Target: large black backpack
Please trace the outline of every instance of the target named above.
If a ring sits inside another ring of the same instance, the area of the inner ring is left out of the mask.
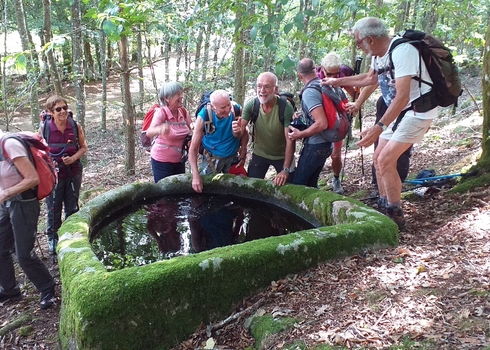
[[[445,107],[452,105],[457,105],[457,101],[462,92],[461,86],[462,86],[457,67],[454,61],[450,50],[445,46],[436,38],[424,32],[415,30],[406,30],[399,39],[394,40],[389,52],[389,60],[390,64],[389,68],[392,79],[394,78],[393,70],[392,51],[399,45],[403,43],[408,43],[414,46],[420,53],[420,66],[423,59],[432,81],[432,83],[423,80],[420,75],[413,78],[419,82],[419,87],[423,83],[428,85],[432,88],[430,92],[421,96],[420,98],[412,102],[412,109],[419,112],[425,112],[438,106]],[[377,72],[382,74],[382,71]],[[419,70],[421,73],[421,66]]]

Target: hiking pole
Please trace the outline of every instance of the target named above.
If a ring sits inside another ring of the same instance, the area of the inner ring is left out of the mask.
[[[354,75],[360,75],[361,65],[363,58],[362,56],[358,56],[355,63]],[[361,147],[361,173],[364,178],[365,175],[364,165],[363,152],[363,147]],[[360,134],[362,131],[362,112],[360,107],[358,115],[359,119],[359,124]],[[357,95],[357,88],[355,94],[354,92],[354,97],[353,102],[355,102]]]

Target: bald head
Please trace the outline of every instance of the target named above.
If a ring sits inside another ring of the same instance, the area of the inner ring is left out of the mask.
[[[304,58],[299,61],[299,62],[297,66],[297,71],[299,79],[304,83],[306,83],[312,79],[316,78],[317,76],[315,63],[312,59],[308,58]]]

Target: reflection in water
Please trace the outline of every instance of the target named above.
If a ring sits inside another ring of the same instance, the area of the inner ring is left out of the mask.
[[[138,266],[173,257],[195,253],[215,248],[272,236],[276,236],[311,228],[311,224],[299,217],[280,208],[264,203],[231,196],[205,195],[198,195],[190,197],[167,196],[151,203],[137,204],[108,218],[95,229],[91,237],[93,249],[97,256],[104,264],[109,271],[132,266]]]

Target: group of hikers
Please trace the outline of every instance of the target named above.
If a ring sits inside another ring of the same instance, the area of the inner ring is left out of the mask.
[[[367,147],[375,143],[375,151],[373,159],[373,176],[379,196],[377,205],[379,211],[387,215],[403,230],[406,223],[401,205],[401,186],[408,173],[412,144],[421,141],[437,114],[437,106],[422,112],[412,109],[412,103],[431,90],[431,84],[420,84],[414,77],[422,77],[423,81],[431,82],[430,77],[417,49],[408,43],[401,43],[391,52],[390,47],[397,38],[388,35],[387,29],[381,20],[369,16],[357,22],[353,28],[354,38],[358,46],[372,61],[369,72],[361,74],[353,74],[353,70],[342,64],[337,54],[328,53],[318,68],[310,57],[301,59],[297,66],[297,76],[304,85],[300,94],[301,108],[297,113],[288,101],[282,108],[277,76],[271,72],[263,72],[257,77],[255,97],[247,101],[242,109],[233,102],[226,90],[216,90],[211,94],[209,104],[198,113],[192,130],[192,122],[187,111],[183,107],[183,88],[176,82],[166,83],[162,88],[159,95],[162,110],[154,120],[148,134],[155,139],[151,152],[152,164],[155,182],[166,176],[183,173],[185,168],[182,162],[182,145],[188,136],[193,134],[187,154],[192,175],[192,187],[198,194],[204,190],[201,175],[216,172],[234,172],[234,168],[241,168],[247,159],[247,145],[252,139],[253,151],[246,170],[249,177],[264,178],[271,165],[276,171],[273,182],[279,186],[289,183],[317,187],[320,174],[328,157],[332,155],[333,191],[342,194],[343,190],[339,177],[342,167],[341,154],[342,140],[333,142],[325,132],[331,119],[328,113],[336,113],[335,109],[329,111],[324,105],[321,86],[343,87],[355,101],[344,104],[348,112],[356,113],[379,85],[382,96],[378,99],[375,124],[360,133],[359,147]],[[294,158],[296,140],[304,140],[297,163]],[[300,129],[293,121],[298,117],[307,125]],[[257,114],[254,107],[258,103],[260,107]]]
[[[408,43],[398,44],[394,50],[390,48],[395,40],[379,18],[367,17],[358,21],[351,30],[357,45],[372,60],[369,72],[354,75],[352,69],[342,64],[337,54],[329,53],[318,68],[311,58],[301,58],[296,69],[297,76],[304,86],[301,91],[299,112],[295,112],[291,103],[279,94],[278,79],[273,72],[263,72],[256,79],[256,96],[246,102],[243,108],[231,100],[228,91],[218,89],[210,95],[209,102],[197,114],[194,122],[183,105],[183,87],[177,82],[165,82],[158,95],[160,107],[156,108],[150,126],[145,132],[153,141],[150,152],[154,181],[185,172],[185,163],[188,159],[192,175],[192,188],[198,193],[204,192],[201,175],[219,172],[241,174],[264,179],[271,165],[275,170],[274,185],[281,186],[287,183],[317,187],[320,174],[328,157],[332,157],[333,191],[342,194],[343,190],[339,177],[342,167],[341,154],[342,140],[332,141],[325,131],[337,110],[325,108],[322,87],[343,88],[356,101],[344,103],[347,112],[356,113],[379,85],[382,94],[377,104],[376,123],[360,133],[359,148],[375,144],[373,173],[379,193],[378,210],[388,216],[402,229],[406,225],[401,203],[401,186],[408,173],[410,153],[413,143],[420,142],[437,114],[437,107],[421,112],[411,108],[413,102],[432,89],[429,84],[420,84],[414,77],[421,76],[424,81],[431,81],[424,62],[420,60],[418,50]],[[47,308],[54,304],[54,282],[46,267],[33,251],[39,213],[39,201],[30,191],[39,181],[36,170],[29,160],[25,149],[17,140],[10,138],[2,145],[11,160],[0,162],[0,303],[21,298],[21,292],[15,277],[12,254],[14,250],[20,266],[41,294],[41,308]],[[46,138],[46,128],[50,131],[47,140],[58,168],[58,184],[46,201],[48,211],[47,228],[50,252],[55,253],[63,205],[65,218],[78,210],[78,197],[82,175],[81,158],[87,150],[87,144],[81,126],[70,118],[66,100],[55,95],[47,101],[46,112],[52,116],[39,132]],[[297,164],[294,156],[297,139],[303,141]],[[253,145],[252,158],[248,159],[247,149],[250,141]],[[184,150],[189,139],[188,154]],[[244,170],[247,159],[249,168]]]

